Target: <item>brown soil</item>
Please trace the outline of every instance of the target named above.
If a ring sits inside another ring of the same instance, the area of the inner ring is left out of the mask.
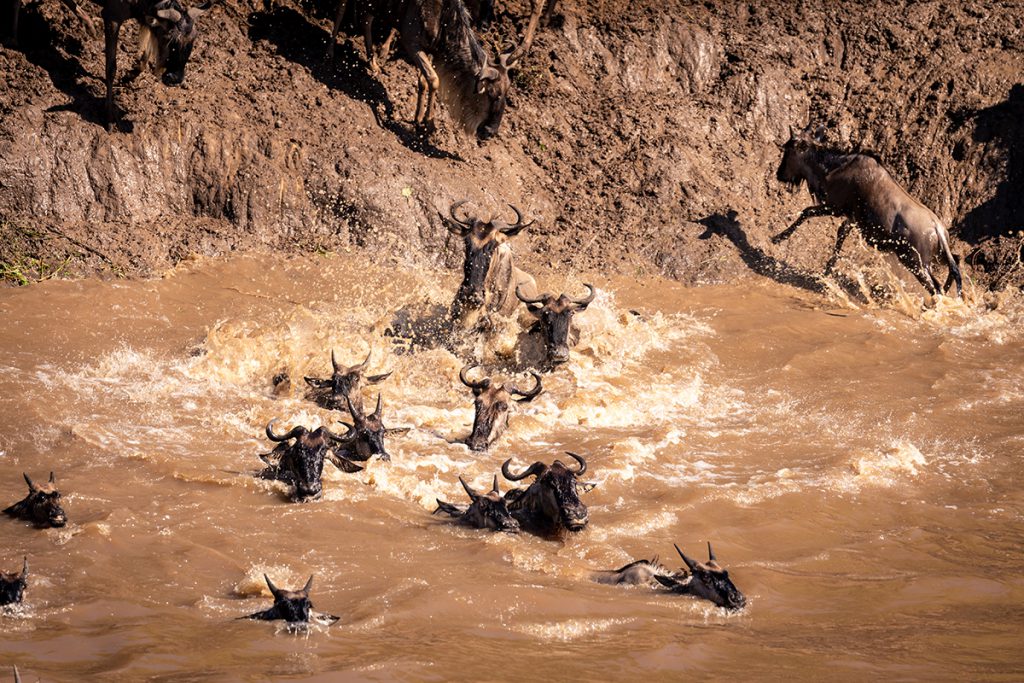
[[[334,8],[328,3],[227,1],[204,19],[184,88],[166,88],[146,73],[118,90],[122,129],[109,135],[102,125],[102,41],[81,43],[78,20],[57,0],[42,0],[23,9],[20,50],[0,50],[0,260],[9,281],[53,274],[145,274],[164,269],[191,254],[218,254],[240,249],[327,250],[356,246],[375,259],[394,258],[411,265],[454,265],[460,254],[436,215],[455,199],[468,196],[486,213],[513,202],[541,221],[517,241],[517,252],[542,265],[581,270],[664,274],[689,283],[718,282],[754,274],[813,288],[835,233],[836,220],[819,218],[779,247],[768,242],[810,202],[807,193],[783,189],[773,176],[790,127],[824,121],[836,147],[873,151],[905,186],[946,220],[971,277],[988,286],[1019,286],[1024,197],[1024,12],[1016,2],[959,3],[685,3],[565,0],[514,78],[512,100],[499,138],[482,145],[455,131],[442,113],[430,141],[416,138],[408,121],[416,98],[412,67],[392,60],[379,80],[367,75],[359,38],[341,43],[333,65],[323,59]],[[497,0],[498,20],[485,37],[495,45],[524,28],[525,0]],[[135,28],[123,30],[120,74],[131,67]]]

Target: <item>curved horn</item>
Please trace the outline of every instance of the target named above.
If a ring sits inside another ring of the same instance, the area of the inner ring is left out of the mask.
[[[686,556],[676,543],[674,546],[680,556],[688,568],[692,571],[698,566],[698,563]]]
[[[311,575],[304,586],[301,590],[301,592],[306,594],[308,598],[308,593],[312,586],[314,577],[315,576]]]
[[[264,577],[266,582],[272,594],[276,599],[280,593],[280,589],[276,587],[273,583],[269,578],[269,577],[265,572]]]
[[[522,302],[526,304],[541,304],[545,303],[549,297],[548,293],[541,294],[538,298],[532,299],[521,293],[521,286],[517,285],[515,293],[517,298]]]
[[[322,426],[321,429],[325,435],[334,440],[343,443],[349,440],[352,431],[354,427],[344,422],[339,421],[339,423],[343,425],[347,428],[348,432],[345,436],[340,436],[329,430],[326,426]]]
[[[460,371],[459,376],[461,382],[466,386],[474,390],[482,390],[487,388],[490,384],[490,378],[485,378],[482,380],[474,382],[468,379],[468,372],[473,369],[479,367],[478,363],[464,366]]]
[[[381,395],[382,394],[378,393],[376,405],[374,412],[372,414],[373,417],[380,418],[381,416],[382,404],[382,400]]]
[[[29,488],[30,492],[34,492],[38,490],[31,479],[27,474],[23,472],[23,476]]]
[[[27,556],[23,556],[23,567],[21,577],[23,579],[27,577],[29,569],[29,565],[27,560]]]
[[[510,203],[507,205],[516,213],[516,223],[500,230],[504,234],[511,236],[516,235],[524,229],[532,225],[535,221],[530,221],[529,223],[523,224],[523,216],[520,210],[515,206]]]
[[[306,429],[300,425],[295,427],[287,433],[280,436],[273,433],[273,426],[277,420],[277,418],[273,418],[267,425],[265,431],[268,438],[275,442],[283,442],[298,436]]]
[[[501,471],[504,477],[511,481],[519,481],[531,475],[538,475],[542,473],[547,466],[540,462],[535,462],[521,474],[515,475],[508,469],[512,459],[510,458],[501,465]]]
[[[460,474],[459,480],[466,492],[473,501],[475,501],[479,498],[479,494],[472,489],[466,482]]]
[[[463,199],[452,204],[449,210],[449,216],[454,222],[466,229],[470,229],[474,226],[471,222],[467,222],[460,219],[456,216],[456,210],[468,202],[468,199]]]
[[[587,307],[592,302],[596,296],[596,289],[591,285],[584,282],[584,286],[588,288],[589,294],[582,299],[570,301],[582,309]]]
[[[334,349],[332,348],[331,352],[331,356],[332,368],[335,373],[340,372],[345,368],[337,362]]]
[[[366,368],[371,358],[372,354],[372,347],[371,347],[365,360],[360,364],[350,369],[355,370],[357,369],[361,371]]]
[[[708,544],[708,549],[709,561],[712,562],[717,562],[716,558],[712,549],[712,547],[710,541],[708,541],[707,546]]]
[[[530,370],[530,374],[535,378],[535,386],[530,390],[526,392],[522,391],[515,384],[508,384],[506,387],[510,394],[517,394],[523,398],[515,399],[520,402],[526,402],[530,401],[541,393],[542,389],[542,384],[540,375],[535,371]]]
[[[587,465],[586,461],[583,457],[571,452],[566,451],[566,454],[576,460],[579,465],[579,469],[573,473],[577,476],[582,476],[587,470]]]
[[[356,423],[366,418],[361,411],[354,406],[350,397],[347,393],[345,396],[348,410]]]

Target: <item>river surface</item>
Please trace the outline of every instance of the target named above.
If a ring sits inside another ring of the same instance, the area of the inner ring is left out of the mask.
[[[457,284],[452,274],[368,267],[343,254],[297,258],[250,256],[191,262],[155,280],[50,282],[0,293],[0,505],[24,495],[23,471],[40,480],[54,470],[70,520],[65,529],[41,530],[0,518],[0,569],[14,570],[28,554],[32,571],[24,605],[0,615],[0,680],[17,664],[25,680],[564,680],[718,680],[1022,680],[1024,670],[1024,303],[1010,295],[964,304],[944,299],[922,313],[849,303],[766,282],[690,289],[669,283],[543,276],[578,297],[591,280],[601,292],[577,319],[582,335],[569,364],[544,378],[544,394],[514,408],[510,429],[488,453],[472,453],[458,443],[472,423],[472,396],[456,377],[463,361],[444,349],[405,353],[381,332],[396,308],[428,300],[446,304]],[[345,474],[327,464],[322,500],[290,504],[284,484],[257,479],[267,421],[312,427],[342,418],[304,399],[302,375],[327,376],[332,347],[343,364],[361,361],[372,348],[371,372],[394,370],[380,388],[386,426],[412,429],[387,439],[392,463],[371,462],[363,473]],[[519,468],[558,457],[569,449],[588,459],[590,525],[560,541],[466,529],[431,514],[436,498],[464,502],[458,474],[484,489],[507,457]],[[673,542],[701,560],[708,540],[749,603],[734,614],[685,596],[593,583],[588,573],[655,556],[677,568]],[[262,574],[295,589],[312,573],[315,609],[340,616],[339,623],[292,634],[275,623],[235,620],[270,605]],[[294,381],[276,394],[270,378],[284,369]],[[506,352],[515,340],[494,339]]]

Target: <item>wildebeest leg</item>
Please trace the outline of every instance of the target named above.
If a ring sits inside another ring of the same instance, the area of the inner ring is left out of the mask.
[[[373,15],[368,15],[364,23],[364,44],[371,73],[376,75],[379,71],[379,66],[376,53],[374,49],[372,35]]]
[[[390,31],[388,36],[377,52],[377,60],[382,64],[380,65],[386,64],[390,56],[392,43],[398,34],[398,30],[393,27]]]
[[[421,50],[416,52],[415,57],[417,64],[420,68],[422,75],[421,87],[426,85],[426,102],[422,119],[420,118],[422,101],[422,97],[418,97],[417,108],[417,121],[421,124],[428,127],[432,124],[432,112],[434,96],[440,86],[439,78],[433,67],[429,55]]]
[[[107,19],[104,23],[106,68],[106,99],[107,129],[109,133],[113,131],[115,120],[115,109],[113,91],[114,79],[116,75],[116,67],[117,49],[121,22]]]
[[[327,56],[328,60],[333,60],[336,44],[336,37],[339,31],[347,5],[347,0],[339,0],[339,4],[329,43]]]
[[[821,204],[808,207],[803,210],[800,215],[787,229],[771,238],[771,243],[776,244],[790,237],[803,222],[810,218],[835,215],[834,210],[826,205]]]
[[[936,287],[937,283],[929,268],[924,263],[919,251],[911,245],[905,245],[905,247],[900,249],[897,253],[897,257],[903,264],[918,280],[928,293],[934,295],[937,291]]]
[[[955,280],[957,287],[957,296],[962,298],[962,277],[956,257],[952,254],[945,231],[937,228],[938,238],[944,255],[947,262],[948,272],[946,281],[941,291],[945,293],[948,289],[952,281]]]
[[[852,221],[848,220],[844,220],[837,232],[837,236],[832,255],[827,262],[824,271],[825,275],[831,275],[837,261],[843,245],[853,225]]]

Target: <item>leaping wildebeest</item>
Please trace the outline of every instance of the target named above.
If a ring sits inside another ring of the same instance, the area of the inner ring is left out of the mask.
[[[652,560],[636,560],[616,570],[602,570],[592,573],[591,577],[595,582],[613,585],[662,585],[676,593],[690,595],[710,601],[718,606],[733,610],[740,609],[746,605],[746,598],[732,582],[727,571],[719,566],[709,542],[708,547],[709,559],[708,563],[700,563],[686,556],[676,544],[675,548],[688,568],[689,572],[673,572],[659,563],[656,557]]]
[[[53,471],[51,472],[48,482],[39,485],[35,484],[27,474],[22,473],[29,490],[27,496],[22,500],[6,508],[3,512],[13,517],[29,521],[40,527],[64,527],[67,522],[67,516],[61,505],[61,494],[57,488]]]
[[[464,241],[463,277],[450,309],[451,320],[466,328],[475,323],[478,314],[484,311],[492,311],[507,316],[513,314],[517,308],[516,291],[520,289],[530,295],[535,293],[536,283],[532,276],[515,266],[509,239],[530,226],[535,222],[524,223],[522,211],[510,204],[516,218],[515,223],[510,224],[494,219],[486,221],[474,216],[459,218],[457,210],[469,201],[464,199],[454,203],[449,210],[449,217],[438,214],[448,225],[449,231],[462,237]]]
[[[312,586],[313,576],[311,576],[303,588],[296,591],[277,588],[265,573],[264,577],[274,599],[274,605],[270,608],[238,619],[265,620],[283,620],[291,625],[307,624],[315,614],[313,610],[313,605],[309,598],[309,592]],[[339,617],[331,615],[322,615],[330,624],[338,621]]]
[[[460,475],[459,481],[470,498],[470,505],[450,504],[437,498],[438,506],[434,513],[443,512],[457,519],[459,523],[477,528],[516,533],[520,530],[519,523],[511,514],[505,500],[500,493],[497,476],[495,475],[491,491],[484,493],[479,493],[469,486]]]
[[[358,410],[363,411],[362,387],[364,382],[369,385],[376,384],[388,378],[393,373],[389,372],[375,375],[365,375],[372,353],[372,349],[363,362],[347,367],[337,362],[334,351],[331,352],[332,374],[330,378],[303,377],[311,388],[307,394],[310,399],[325,408],[337,410],[345,410],[349,399]]]
[[[278,444],[271,453],[259,456],[267,466],[260,474],[262,478],[282,481],[293,486],[293,492],[290,497],[295,502],[306,502],[319,498],[322,493],[322,476],[325,459],[345,472],[353,473],[364,469],[334,450],[341,450],[346,442],[345,438],[335,434],[323,426],[311,431],[300,425],[281,435],[275,434],[273,427],[276,419],[266,425],[266,437]]]
[[[539,335],[544,345],[546,364],[555,365],[568,362],[570,354],[570,347],[575,345],[579,338],[579,330],[573,323],[573,317],[576,313],[584,311],[592,303],[596,296],[596,289],[591,284],[584,284],[589,293],[581,299],[571,299],[564,293],[556,297],[547,293],[533,298],[520,289],[516,289],[516,296],[538,320],[529,332]]]
[[[594,486],[580,482],[578,478],[587,471],[587,464],[584,458],[574,453],[566,453],[578,463],[578,469],[571,469],[558,459],[549,466],[538,460],[521,473],[513,473],[509,468],[511,458],[502,463],[501,472],[506,479],[517,482],[531,476],[536,478],[526,489],[512,489],[504,496],[510,511],[522,528],[544,535],[557,535],[563,530],[578,532],[585,528],[589,521],[588,507],[579,499],[579,490],[588,491]]]
[[[20,603],[23,598],[24,591],[27,585],[28,567],[27,556],[23,558],[23,566],[20,572],[11,572],[9,573],[0,571],[0,606]]]
[[[901,262],[921,283],[930,294],[944,293],[952,281],[956,282],[958,296],[962,296],[962,279],[958,265],[950,249],[948,230],[935,214],[901,187],[876,159],[864,154],[839,152],[822,146],[824,130],[822,126],[813,137],[808,130],[791,134],[776,175],[779,181],[793,185],[806,181],[809,191],[818,204],[805,208],[793,224],[771,239],[775,244],[789,237],[804,220],[821,216],[840,216],[844,219],[838,230],[835,246],[825,268],[826,276],[832,272],[844,242],[851,229],[856,226],[870,244],[883,251],[894,251]],[[940,253],[946,262],[949,275],[942,286],[932,271],[932,264]]]

